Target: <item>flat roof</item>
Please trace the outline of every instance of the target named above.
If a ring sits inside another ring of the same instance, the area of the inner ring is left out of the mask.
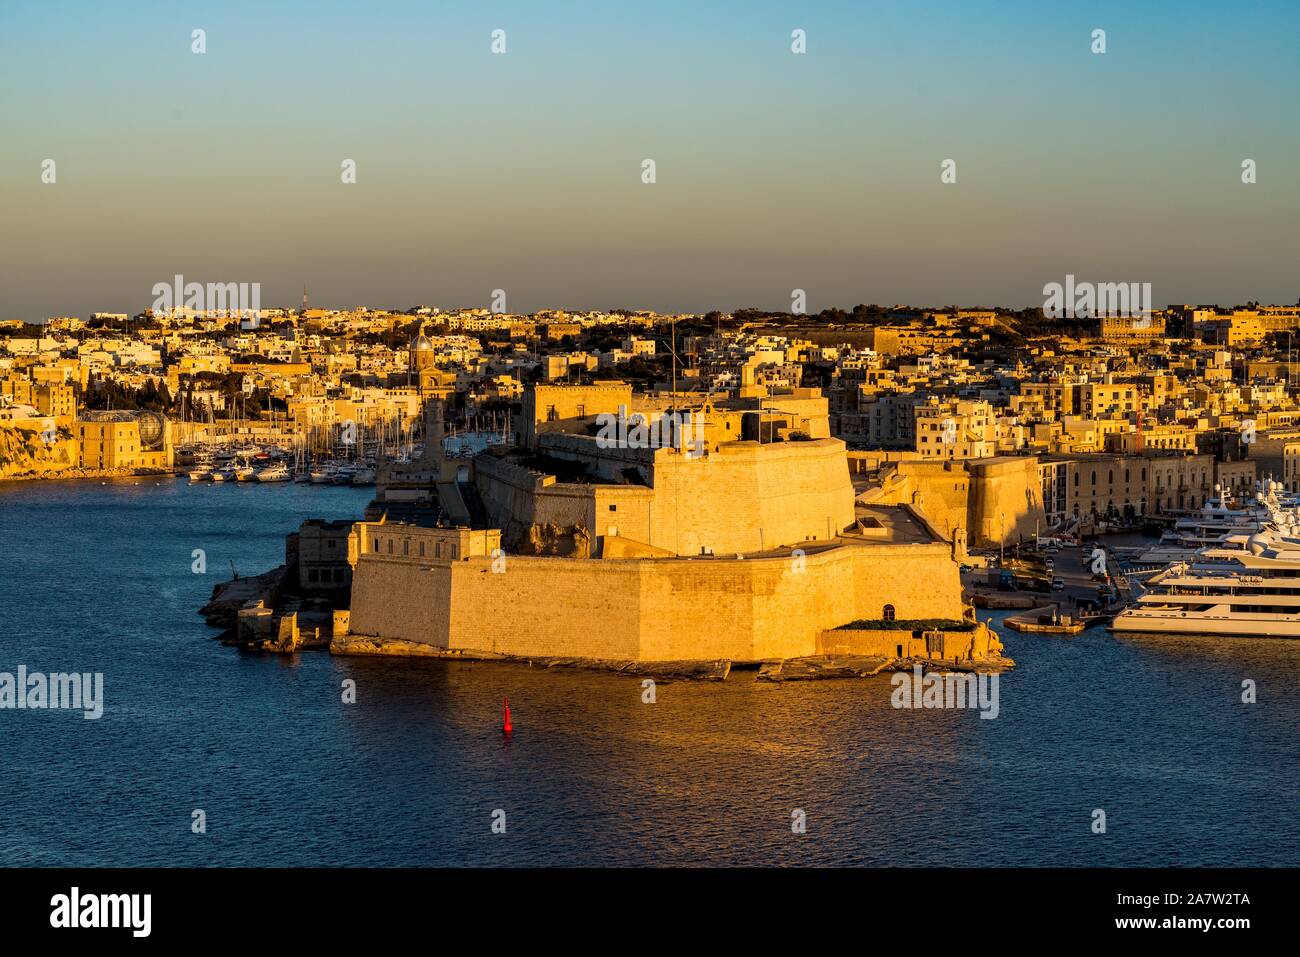
[[[875,534],[868,533],[867,541],[883,543],[904,544],[929,544],[940,540],[931,534],[928,528],[907,509],[901,505],[891,506],[872,505],[868,506],[859,504],[855,510],[856,518],[875,530]]]

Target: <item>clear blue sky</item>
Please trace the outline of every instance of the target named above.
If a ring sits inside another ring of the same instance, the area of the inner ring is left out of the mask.
[[[699,310],[747,305],[787,309],[792,288],[806,289],[810,309],[867,302],[1038,305],[1043,284],[1065,278],[1152,282],[1155,302],[1287,301],[1300,298],[1300,3],[988,3],[984,2],[722,3],[284,3],[40,3],[6,0],[0,6],[0,319],[145,309],[152,285],[182,272],[188,280],[262,282],[264,304],[297,302],[304,282],[319,305],[486,305],[493,288],[505,288],[510,309],[618,306]],[[508,53],[494,57],[488,46],[492,29],[505,29]],[[1258,183],[1241,184],[1242,159],[1258,162]],[[792,29],[807,31],[807,54],[790,53]],[[940,163],[956,160],[957,184],[940,184]],[[340,183],[342,160],[357,161],[357,184]],[[191,53],[192,29],[207,30],[207,53]],[[41,184],[43,159],[57,161],[57,184]],[[1092,29],[1106,30],[1107,53],[1090,52]],[[640,182],[644,158],[656,160],[658,183]]]

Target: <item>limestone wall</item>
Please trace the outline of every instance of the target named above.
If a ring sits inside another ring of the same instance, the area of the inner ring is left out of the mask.
[[[825,541],[853,523],[853,493],[841,440],[826,440],[764,444],[749,442],[726,443],[713,448],[701,459],[661,451],[654,460],[653,544],[689,557],[709,548],[717,555],[747,553],[815,540]]]
[[[986,624],[980,623],[969,631],[943,630],[941,640],[932,643],[924,634],[915,635],[910,631],[879,629],[835,629],[824,632],[817,638],[817,653],[828,655],[857,655],[899,658],[922,658],[951,661],[975,661],[1000,656],[1003,647],[996,634]]]
[[[632,404],[632,387],[627,383],[611,381],[588,385],[538,385],[525,391],[520,419],[521,429],[516,435],[516,444],[534,447],[538,433],[553,428],[572,428],[575,422],[593,421],[598,414],[616,412],[620,405],[630,408]]]
[[[449,609],[451,602],[451,563],[412,562],[369,553],[362,556],[354,570],[351,606],[348,628],[350,633],[426,643],[444,648],[448,647]]]
[[[1041,482],[1037,457],[998,457],[971,463],[970,541],[977,545],[990,546],[999,542],[1033,538],[1036,529],[1046,528],[1046,518],[1043,507]]]
[[[812,540],[826,541],[853,523],[853,493],[841,440],[773,443],[733,442],[711,447],[703,457],[689,456],[675,449],[642,450],[602,449],[590,459],[614,476],[625,466],[648,463],[652,486],[564,483],[494,456],[481,456],[477,464],[476,484],[493,523],[501,527],[508,550],[526,540],[528,526],[554,524],[562,528],[580,525],[597,538],[613,533],[685,556],[699,556],[707,549],[720,556],[791,546]],[[544,442],[549,452],[594,448],[593,440],[564,436]]]
[[[875,504],[910,504],[920,510],[937,528],[950,537],[960,528],[968,529],[970,544],[983,546],[1032,537],[1036,529],[1047,528],[1037,457],[1027,456],[1006,456],[960,462],[927,462],[899,461],[894,464],[896,479],[879,488],[864,493],[861,500]]]
[[[962,618],[960,581],[946,543],[907,545],[845,545],[795,558],[598,560],[507,556],[504,570],[495,572],[490,558],[433,563],[364,555],[355,571],[350,634],[428,643],[441,648],[535,657],[582,657],[654,661],[731,659],[742,661],[814,655],[820,633],[855,620],[881,618],[888,603],[897,618]]]

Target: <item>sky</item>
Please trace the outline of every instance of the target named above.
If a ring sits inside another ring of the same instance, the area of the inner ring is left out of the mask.
[[[789,309],[794,289],[805,290],[808,311],[865,304],[1042,306],[1047,282],[1151,282],[1155,304],[1300,301],[1300,3],[1124,2],[716,2],[596,3],[544,0],[525,3],[351,2],[1,2],[0,25],[0,320],[144,310],[158,281],[260,282],[262,305],[297,305],[305,284],[313,306],[488,306],[497,288],[515,313],[547,308]],[[791,52],[793,30],[806,31],[806,54]],[[1256,183],[1242,183],[1243,160],[1256,162]],[[205,30],[206,53],[192,52],[193,30]],[[342,183],[343,161],[356,162],[356,183]],[[943,161],[955,161],[956,183],[941,182]],[[1095,29],[1105,30],[1106,53],[1092,53]],[[490,50],[496,29],[505,30],[506,53]],[[643,160],[655,161],[655,183],[643,183]],[[46,159],[54,160],[55,183],[41,181]]]

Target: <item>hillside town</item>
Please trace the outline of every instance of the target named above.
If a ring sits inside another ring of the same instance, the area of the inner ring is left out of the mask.
[[[810,316],[753,312],[670,316],[641,311],[496,313],[486,310],[263,309],[256,319],[183,310],[164,316],[108,314],[0,324],[0,476],[100,475],[172,469],[203,449],[285,449],[306,464],[420,441],[421,398],[442,400],[452,432],[507,434],[530,386],[626,381],[639,393],[767,401],[778,396],[823,397],[830,433],[856,452],[858,467],[922,487],[936,465],[965,475],[1010,456],[1036,469],[1043,523],[1122,523],[1198,509],[1220,487],[1247,493],[1265,476],[1294,491],[1300,481],[1300,419],[1291,339],[1300,324],[1300,307],[1250,304],[1240,308],[1174,306],[1143,320],[1049,320],[1039,312],[862,306]],[[1034,530],[1008,515],[1006,527],[975,529],[978,538],[1008,540]],[[140,432],[144,412],[158,416]]]
[[[1030,610],[1007,627],[1070,633],[1101,617],[1142,630],[1174,630],[1190,609],[1201,631],[1224,610],[1265,615],[1247,633],[1292,633],[1297,625],[1287,601],[1262,602],[1233,580],[1228,604],[1205,601],[1216,581],[1187,570],[1219,547],[1228,563],[1290,562],[1288,528],[1300,524],[1300,416],[1291,348],[1300,306],[1176,306],[1130,318],[1065,318],[1045,312],[865,306],[810,315],[749,310],[673,316],[641,311],[504,313],[483,309],[197,311],[189,308],[5,323],[0,337],[0,477],[55,478],[174,474],[189,481],[376,485],[367,514],[308,523],[292,535],[273,592],[296,596],[278,607],[239,582],[208,615],[246,644],[282,651],[313,643],[356,653],[445,652],[638,661],[808,660],[832,648],[900,660],[914,657],[895,639],[904,622],[937,640],[990,667],[1001,646],[975,620],[972,605]],[[628,574],[715,606],[749,595],[725,638],[707,642],[651,600],[619,617],[587,602],[594,576]],[[530,580],[540,594],[559,594],[572,567],[554,559],[583,559],[559,619],[489,637],[489,622],[456,611],[526,599]],[[509,589],[497,595],[490,576],[461,578],[451,557],[489,565],[515,555]],[[446,567],[445,588],[402,610],[433,578],[405,574]],[[599,614],[626,635],[593,644],[587,621]],[[884,573],[920,561],[909,589]],[[1080,565],[1054,561],[1063,546],[1080,548]],[[802,574],[792,586],[781,570],[795,560]]]

